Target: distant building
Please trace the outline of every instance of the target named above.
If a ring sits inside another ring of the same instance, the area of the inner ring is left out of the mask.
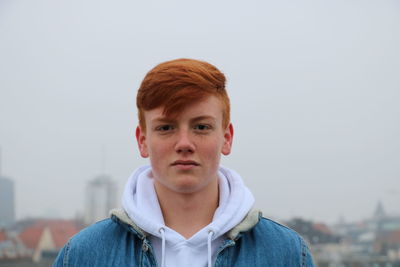
[[[14,182],[10,179],[6,177],[2,176],[0,176],[0,228],[8,226],[14,223],[15,219],[15,193]]]
[[[50,252],[54,255],[57,255],[58,251],[65,245],[69,238],[70,238],[80,230],[74,221],[64,220],[39,220],[33,225],[27,228],[19,234],[19,238],[23,244],[28,250],[34,262],[40,262],[44,253],[49,254]]]
[[[286,222],[286,224],[297,232],[311,244],[313,245],[320,244],[327,244],[327,243],[331,244],[340,242],[340,237],[334,234],[330,228],[324,223],[314,223],[310,221],[299,218],[294,218]]]
[[[377,221],[384,219],[386,217],[387,217],[385,210],[381,201],[378,201],[375,211],[374,211],[372,219],[375,219]]]
[[[379,201],[376,206],[375,210],[370,218],[356,223],[345,223],[343,221],[332,228],[334,233],[342,235],[341,242],[334,246],[330,243],[329,246],[314,246],[314,254],[320,266],[332,266],[321,264],[336,261],[341,264],[335,266],[400,266],[400,216],[391,215],[386,213],[383,204]]]
[[[0,262],[3,262],[8,259],[14,259],[29,258],[29,250],[25,249],[23,245],[18,238],[14,235],[4,230],[0,230]],[[1,263],[0,264],[2,267]]]
[[[98,221],[108,217],[109,215],[109,211],[117,206],[116,202],[117,192],[117,188],[115,182],[109,176],[103,175],[97,177],[88,183],[86,189],[86,195],[85,197],[86,201],[85,205],[84,222],[87,225],[91,224]]]
[[[0,266],[23,266],[28,267],[51,266],[59,251],[67,242],[75,234],[82,228],[78,221],[55,219],[51,220],[47,219],[32,219],[23,223],[26,225],[21,229],[17,231],[13,230],[8,231],[4,230],[0,230]]]
[[[50,266],[52,262],[53,262],[59,251],[73,235],[77,233],[80,229],[76,222],[69,220],[35,220],[28,226],[19,233],[0,231],[0,266],[6,262],[10,263],[3,266]]]

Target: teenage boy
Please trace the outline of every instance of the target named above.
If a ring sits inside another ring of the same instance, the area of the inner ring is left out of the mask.
[[[141,156],[150,159],[150,165],[137,169],[128,180],[123,195],[122,209],[111,211],[111,218],[99,222],[87,228],[72,238],[60,252],[54,266],[171,266],[175,267],[234,266],[314,266],[309,250],[301,237],[289,228],[262,217],[260,212],[252,210],[254,199],[252,194],[244,184],[240,176],[232,170],[220,166],[220,156],[230,154],[233,140],[233,127],[230,121],[230,107],[229,100],[225,87],[225,76],[214,66],[206,62],[188,59],[179,59],[159,64],[147,73],[138,91],[137,98],[139,125],[136,130],[136,138]]]

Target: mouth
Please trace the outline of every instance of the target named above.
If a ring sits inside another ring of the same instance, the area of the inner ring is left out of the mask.
[[[187,166],[199,166],[200,164],[195,161],[187,160],[178,160],[174,162],[170,165],[175,166],[180,166],[178,165]]]
[[[188,160],[178,160],[174,162],[170,165],[178,170],[182,171],[186,171],[191,170],[197,167],[198,166],[200,166],[200,164],[194,161]]]

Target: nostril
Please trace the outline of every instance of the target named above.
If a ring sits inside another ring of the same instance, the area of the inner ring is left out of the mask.
[[[192,149],[188,148],[180,148],[182,149],[178,149],[178,152],[184,153],[188,152],[192,152]]]
[[[175,150],[179,153],[192,153],[194,150],[194,145],[191,143],[187,142],[183,143],[184,142],[180,142],[175,145]]]

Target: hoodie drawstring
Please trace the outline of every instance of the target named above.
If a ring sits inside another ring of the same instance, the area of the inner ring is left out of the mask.
[[[214,235],[214,231],[213,230],[209,230],[208,233],[208,240],[207,244],[208,252],[208,267],[212,267],[212,259],[211,246],[212,236]]]
[[[159,230],[160,233],[162,238],[162,252],[161,267],[165,267],[165,230],[162,226]]]
[[[209,230],[208,233],[207,245],[208,253],[208,267],[212,267],[212,254],[211,250],[212,238],[214,234],[214,232],[213,230]],[[165,236],[165,230],[162,226],[159,230],[160,235],[161,233],[162,245],[162,254],[161,263],[161,267],[165,267],[165,241],[166,243]]]

